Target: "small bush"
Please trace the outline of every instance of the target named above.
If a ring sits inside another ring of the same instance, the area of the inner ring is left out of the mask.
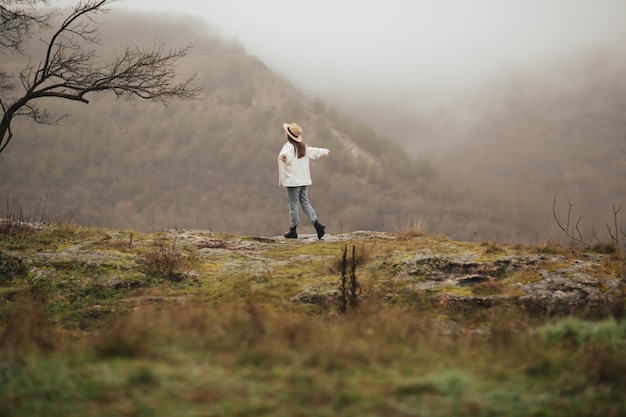
[[[179,238],[169,238],[164,234],[160,234],[153,245],[146,251],[142,254],[140,262],[148,275],[164,278],[173,282],[180,282],[184,280],[185,274],[193,267],[193,262],[191,258],[181,250]]]
[[[616,246],[613,242],[597,242],[590,247],[591,251],[602,254],[614,254],[618,252],[618,248]]]
[[[9,219],[0,219],[0,235],[7,237],[16,236],[26,234],[33,232],[33,228],[30,224]]]
[[[25,207],[16,199],[11,200],[7,199],[5,207],[0,213],[0,234],[7,237],[28,234],[36,230],[37,223],[41,224],[45,216],[46,206],[45,201],[40,201],[39,205],[35,208]]]

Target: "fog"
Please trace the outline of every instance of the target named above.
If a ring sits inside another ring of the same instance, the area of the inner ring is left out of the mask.
[[[552,202],[557,193],[563,202],[572,197],[587,226],[599,229],[611,219],[613,207],[626,206],[624,143],[626,96],[626,56],[622,53],[626,32],[626,2],[622,0],[428,1],[326,1],[309,2],[270,0],[264,2],[212,0],[204,2],[189,1],[122,0],[112,3],[111,7],[162,16],[189,23],[187,30],[206,30],[239,45],[312,98],[318,97],[372,127],[381,135],[402,145],[415,160],[424,159],[434,166],[447,184],[436,197],[446,201],[445,210],[426,204],[415,208],[441,224],[431,230],[463,239],[494,236],[516,240],[552,236]],[[114,19],[100,16],[97,22],[115,24]],[[163,33],[164,41],[174,41],[170,32]],[[52,4],[66,6],[74,1],[64,0]]]
[[[187,0],[124,0],[113,3],[111,7],[155,13],[187,15],[201,19],[221,36],[239,42],[249,54],[255,55],[274,70],[287,78],[308,94],[324,98],[346,96],[355,102],[399,97],[409,100],[433,100],[444,95],[483,85],[512,72],[523,72],[561,60],[582,51],[622,43],[626,36],[626,3],[622,0],[473,0],[414,1],[404,0],[368,1],[345,0],[341,1],[321,0],[313,2],[279,0],[253,1],[213,0],[202,2]],[[59,5],[73,4],[72,0],[62,0]]]

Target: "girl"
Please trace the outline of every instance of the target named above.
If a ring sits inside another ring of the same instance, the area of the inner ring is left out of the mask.
[[[291,226],[289,231],[283,235],[287,238],[297,238],[296,229],[299,223],[298,203],[302,208],[304,213],[314,225],[319,240],[325,233],[325,226],[318,221],[315,211],[308,200],[307,187],[312,184],[309,165],[309,161],[328,155],[330,151],[325,148],[317,148],[306,145],[302,139],[302,127],[296,123],[282,123],[287,141],[282,148],[278,156],[279,176],[279,185],[287,188]]]

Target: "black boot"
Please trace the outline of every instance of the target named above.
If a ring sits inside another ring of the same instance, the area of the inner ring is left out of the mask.
[[[297,235],[296,228],[295,226],[290,228],[289,232],[285,233],[284,236],[286,238],[290,238],[294,239],[298,237]]]
[[[315,220],[315,222],[313,224],[317,232],[318,239],[320,239],[324,236],[325,232],[325,226],[322,224],[317,220]]]

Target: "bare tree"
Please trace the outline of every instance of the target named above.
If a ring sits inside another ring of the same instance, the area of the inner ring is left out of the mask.
[[[126,47],[109,62],[99,60],[94,47],[100,44],[98,25],[94,19],[95,15],[108,12],[107,6],[116,0],[80,0],[73,10],[54,32],[46,43],[45,54],[38,64],[29,63],[17,77],[11,76],[0,67],[0,107],[3,112],[0,122],[0,154],[12,139],[11,123],[17,117],[25,117],[44,124],[55,124],[66,115],[55,115],[36,105],[40,98],[55,98],[89,103],[86,97],[91,92],[112,91],[116,96],[132,102],[139,98],[157,101],[166,104],[172,100],[189,100],[197,97],[202,89],[194,85],[196,74],[179,80],[175,65],[193,48],[192,44],[177,49],[167,48],[165,44],[159,43],[149,50]],[[48,24],[51,14],[36,14],[35,3],[45,3],[45,0],[0,0],[3,22],[0,27],[15,28],[10,32],[2,32],[0,46],[11,51],[21,52],[23,43],[32,36],[31,28],[36,25],[43,27]],[[23,90],[18,94],[10,94],[18,89],[13,82],[14,78],[18,78]],[[3,23],[6,14],[8,23]]]

